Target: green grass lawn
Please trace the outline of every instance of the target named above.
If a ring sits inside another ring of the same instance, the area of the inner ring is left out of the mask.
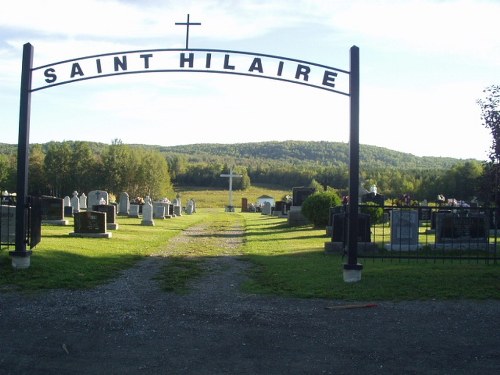
[[[341,269],[346,260],[339,255],[324,255],[324,243],[328,240],[324,230],[314,229],[310,226],[289,227],[285,219],[252,213],[224,213],[223,209],[211,210],[202,208],[195,214],[164,220],[156,220],[154,227],[140,225],[140,219],[118,217],[119,228],[110,239],[88,239],[69,237],[72,227],[42,226],[42,241],[33,252],[30,268],[23,270],[14,270],[11,266],[11,260],[6,249],[0,251],[0,291],[18,290],[28,292],[61,288],[77,289],[94,287],[115,278],[121,270],[131,267],[140,259],[161,250],[171,238],[187,228],[203,221],[209,222],[211,231],[238,224],[245,228],[244,242],[239,253],[242,258],[251,262],[250,280],[242,286],[246,292],[312,298],[374,301],[387,300],[472,299],[500,299],[500,264],[446,262],[442,263],[429,262],[365,260],[362,279],[359,283],[344,283]],[[163,282],[168,290],[175,290],[168,286],[179,282],[185,286],[186,281],[211,271],[202,267],[204,260],[216,256],[225,256],[224,250],[208,237],[204,237],[202,243],[188,244],[179,248],[171,258],[173,267],[163,269],[158,281]]]

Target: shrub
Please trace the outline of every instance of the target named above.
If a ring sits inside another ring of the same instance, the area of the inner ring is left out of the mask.
[[[383,215],[384,213],[383,208],[372,202],[367,202],[367,203],[362,204],[360,212],[368,214],[370,215],[370,222],[373,224],[381,223],[383,220]]]
[[[322,192],[317,192],[311,195],[303,202],[301,210],[303,215],[316,227],[322,227],[328,224],[329,211],[330,207],[334,207],[341,204],[341,199],[337,192],[330,189]]]

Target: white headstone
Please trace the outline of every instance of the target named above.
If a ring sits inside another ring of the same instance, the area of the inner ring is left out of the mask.
[[[87,195],[86,197],[85,193],[82,193],[79,199],[80,203],[80,209],[87,209]]]
[[[127,215],[129,214],[130,206],[130,202],[128,193],[124,192],[121,192],[119,200],[118,215]]]
[[[72,196],[70,200],[71,205],[73,214],[74,213],[76,213],[80,212],[80,202],[77,191],[74,191]]]
[[[187,204],[186,209],[186,213],[189,215],[194,213],[194,200],[192,199],[190,199]]]
[[[269,201],[265,201],[263,205],[261,211],[262,209],[261,213],[264,215],[271,215],[272,211],[271,203]]]
[[[104,204],[108,204],[108,194],[106,191],[98,190],[93,190],[95,191],[90,191],[88,197],[88,206],[91,210],[94,205]]]
[[[71,200],[69,196],[65,196],[63,199],[64,205],[64,207],[71,207]]]
[[[418,249],[419,223],[417,210],[407,209],[393,209],[390,214],[391,228],[391,242],[388,246],[390,250],[413,251]]]
[[[145,202],[142,208],[142,212],[143,218],[141,222],[141,226],[142,225],[154,226],[153,213],[153,207],[150,201],[150,199],[145,199]]]

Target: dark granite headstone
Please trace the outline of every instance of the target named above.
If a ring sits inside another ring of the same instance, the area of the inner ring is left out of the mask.
[[[92,208],[93,211],[100,212],[105,212],[106,214],[106,219],[107,229],[118,229],[116,221],[116,205],[109,204],[111,205],[94,205]]]
[[[74,213],[74,232],[77,234],[102,234],[106,233],[106,212],[87,211],[85,212]]]
[[[343,242],[347,241],[347,229],[348,231],[347,215],[343,213],[338,214],[333,214],[332,242]],[[366,214],[358,213],[358,242],[371,242],[370,221],[370,215]]]
[[[241,211],[243,212],[247,212],[248,210],[248,199],[246,198],[242,198],[241,205],[242,205],[241,207]]]
[[[43,196],[41,199],[41,214],[42,220],[50,220],[48,221],[57,220],[64,220],[64,212],[63,199],[55,197],[49,197]]]
[[[485,214],[476,214],[460,215],[452,213],[441,213],[436,216],[436,243],[487,243],[489,235],[489,223]]]
[[[292,197],[293,205],[294,206],[302,206],[302,204],[305,200],[305,199],[311,195],[315,192],[315,188],[309,187],[294,187],[295,188],[292,188],[293,199]]]

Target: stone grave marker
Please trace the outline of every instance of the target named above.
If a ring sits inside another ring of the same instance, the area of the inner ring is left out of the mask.
[[[153,218],[156,219],[165,219],[165,214],[166,208],[164,204],[158,204],[158,202],[154,202],[153,205]]]
[[[347,243],[348,231],[348,222],[346,213],[343,211],[343,207],[335,207],[335,210],[330,209],[332,226],[331,224],[331,242],[325,242],[325,253],[334,253],[343,252]],[[376,250],[377,246],[371,242],[371,229],[370,214],[358,213],[358,242],[359,250],[370,251],[372,252]]]
[[[79,212],[80,212],[80,202],[77,191],[74,191],[70,200],[71,205],[73,214]]]
[[[102,190],[93,190],[95,191],[90,191],[87,198],[87,203],[88,207],[92,207],[96,205],[103,204],[109,204],[109,197],[107,192]]]
[[[130,201],[129,194],[125,192],[121,192],[119,197],[118,212],[117,214],[120,216],[127,216],[129,215],[130,205]]]
[[[106,214],[106,226],[108,230],[116,230],[120,227],[116,221],[116,207],[113,203],[109,205],[94,205],[92,208],[93,211],[100,212],[105,212]]]
[[[65,196],[63,199],[64,207],[64,216],[67,217],[71,217],[73,213],[73,209],[71,205],[71,200],[69,196]]]
[[[131,218],[139,218],[140,216],[141,206],[137,204],[130,204],[129,212],[128,216]]]
[[[194,200],[192,199],[190,199],[187,204],[186,209],[186,213],[189,215],[193,214],[195,211],[194,204]]]
[[[271,203],[267,201],[263,204],[261,212],[263,216],[264,215],[270,215],[272,214],[272,210]]]
[[[153,207],[150,201],[151,200],[146,200],[142,208],[142,212],[143,218],[141,222],[141,225],[150,226],[154,226],[155,224],[153,218]]]
[[[85,193],[82,193],[79,199],[80,205],[80,209],[82,210],[86,210],[88,206],[87,205],[87,195],[86,197]]]
[[[105,212],[87,211],[82,211],[74,214],[74,232],[68,233],[72,237],[78,237],[101,238],[112,238],[112,233],[107,231],[106,214]]]
[[[293,188],[292,189],[292,206],[302,206],[302,204],[305,200],[305,199],[311,195],[315,192],[315,188],[309,187],[295,187]]]
[[[418,210],[408,209],[394,209],[390,211],[391,234],[391,242],[385,246],[390,250],[411,251],[417,250],[419,246],[418,242],[419,230]]]
[[[463,248],[468,248],[480,249],[488,247],[489,233],[489,223],[485,213],[455,213],[452,212],[448,213],[438,213],[436,216],[436,247]]]
[[[64,212],[63,199],[61,198],[45,196],[41,196],[41,219],[43,224],[64,226],[69,224],[69,221],[64,219]]]

